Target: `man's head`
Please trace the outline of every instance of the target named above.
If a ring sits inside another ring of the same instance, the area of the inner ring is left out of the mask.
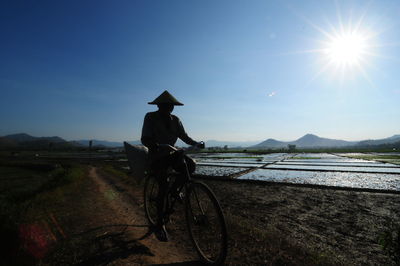
[[[167,115],[171,114],[174,108],[174,104],[170,103],[159,103],[161,104],[157,104],[158,108],[159,108],[159,112],[165,115]]]

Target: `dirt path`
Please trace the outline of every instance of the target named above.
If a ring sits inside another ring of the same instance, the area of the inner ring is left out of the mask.
[[[108,212],[103,213],[112,224],[126,224],[125,241],[138,241],[140,245],[143,245],[148,252],[144,252],[144,254],[131,254],[125,258],[120,258],[109,263],[113,265],[192,265],[198,265],[195,261],[197,259],[196,255],[192,252],[185,250],[184,245],[178,235],[170,234],[171,239],[167,244],[159,241],[152,235],[140,240],[148,231],[147,222],[144,215],[141,194],[138,190],[126,185],[113,177],[100,172],[97,168],[93,167],[90,170],[89,175],[93,180],[97,186],[99,195],[103,195],[108,201],[108,207],[113,210],[112,214]]]

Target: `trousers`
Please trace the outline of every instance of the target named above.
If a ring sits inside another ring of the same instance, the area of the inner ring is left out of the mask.
[[[174,182],[171,187],[171,193],[177,193],[177,191],[188,179],[190,174],[192,174],[195,170],[195,162],[192,158],[179,151],[170,154],[159,158],[155,160],[151,163],[150,168],[152,172],[156,177],[158,181],[159,187],[157,197],[157,212],[158,220],[157,222],[160,226],[164,221],[162,220],[165,206],[165,199],[167,191],[169,187],[169,183],[167,179],[168,175],[168,171],[170,167],[179,173],[176,177]]]

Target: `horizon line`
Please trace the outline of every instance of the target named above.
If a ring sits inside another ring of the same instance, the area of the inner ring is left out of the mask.
[[[269,138],[254,140],[227,140],[209,139],[204,141],[207,142],[213,141],[218,142],[234,142],[232,143],[239,142],[263,142],[269,140],[274,140],[284,142],[288,142],[295,141],[307,135],[313,135],[322,138],[352,142],[371,140],[383,139],[388,138],[395,136],[400,135],[400,134],[392,134],[392,135],[381,138],[367,138],[363,139],[351,140],[336,138],[322,137],[318,135],[310,133],[307,133],[293,140],[280,140],[273,138]],[[140,143],[140,138],[138,139],[124,140],[109,140],[105,139],[89,138],[84,138],[74,139],[64,138],[57,135],[51,136],[43,136],[37,137],[27,133],[15,133],[11,134],[7,134],[0,137],[4,137],[12,135],[25,134],[33,137],[40,138],[45,138],[58,137],[64,140],[69,142],[74,141],[87,141],[94,140],[98,141],[115,142],[119,142],[123,143],[124,141],[131,142],[139,141]],[[178,137],[178,141],[180,140]]]

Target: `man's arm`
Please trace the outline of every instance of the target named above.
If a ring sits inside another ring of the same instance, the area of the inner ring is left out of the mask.
[[[178,129],[179,134],[178,137],[187,144],[190,145],[198,145],[198,142],[197,142],[188,136],[184,129],[183,125],[179,119],[180,118],[176,118],[178,119],[178,123],[179,131]]]

